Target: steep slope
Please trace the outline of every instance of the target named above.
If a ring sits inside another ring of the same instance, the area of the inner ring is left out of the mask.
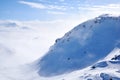
[[[39,70],[38,73],[42,76],[52,76],[61,74],[70,72],[76,70],[85,68],[93,64],[99,60],[105,58],[114,48],[119,47],[120,47],[120,17],[114,17],[110,15],[106,15],[107,14],[97,17],[96,18],[85,22],[77,26],[69,32],[65,34],[66,35],[61,38],[57,39],[56,42],[50,49],[46,55],[42,57],[37,65],[39,66]]]

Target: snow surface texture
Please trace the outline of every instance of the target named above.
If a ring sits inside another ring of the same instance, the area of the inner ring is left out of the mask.
[[[102,59],[108,55],[114,48],[119,47],[120,43],[120,17],[113,17],[109,15],[103,15],[96,18],[85,22],[79,25],[70,31],[71,32],[66,33],[64,37],[57,39],[55,44],[51,47],[47,54],[40,60],[38,64],[40,68],[38,73],[42,76],[47,76],[45,77],[58,75],[60,74],[67,73],[80,69],[79,70],[89,66],[93,64],[99,60]],[[102,66],[99,67],[105,67],[107,66],[106,62],[103,62],[97,65],[105,64]]]

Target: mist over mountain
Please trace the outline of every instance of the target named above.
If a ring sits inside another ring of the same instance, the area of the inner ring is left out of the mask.
[[[38,22],[36,26],[32,26],[36,24],[28,22],[27,21],[27,25],[24,21],[24,23],[17,22],[11,21],[13,22],[6,21],[8,22],[0,22],[0,80],[120,80],[120,16],[117,16],[106,14],[97,17],[84,22],[78,25],[64,35],[63,37],[56,39],[54,45],[52,45],[47,53],[41,53],[42,51],[45,52],[46,47],[45,46],[52,43],[48,43],[54,39],[55,38],[53,37],[58,35],[53,33],[53,29],[48,30],[46,27],[42,28],[45,25],[50,26],[48,25],[53,25],[53,24],[57,26],[58,25],[53,22],[48,24],[40,23]],[[49,37],[48,36],[52,37],[50,41],[47,37]],[[42,27],[38,27],[37,25],[38,25],[42,24]],[[58,30],[54,30],[55,31],[59,31],[59,27],[58,29],[56,28]],[[42,40],[43,38],[47,41]],[[49,31],[49,34],[45,34],[48,33]]]

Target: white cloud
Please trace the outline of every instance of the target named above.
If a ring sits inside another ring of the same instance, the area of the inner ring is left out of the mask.
[[[64,2],[66,0],[59,0],[60,2]]]
[[[19,1],[19,3],[27,5],[32,7],[33,8],[45,9],[46,7],[46,6],[40,3],[29,2],[25,1]]]
[[[44,9],[51,9],[62,10],[66,10],[66,7],[64,6],[51,5],[45,5],[41,3],[32,2],[24,1],[19,1],[19,3],[27,5],[33,8]]]
[[[17,24],[12,22],[8,22],[0,21],[0,26],[3,27],[1,26],[6,27],[17,27],[18,25]]]
[[[46,11],[50,14],[53,14],[57,15],[61,14],[65,14],[65,12],[62,12],[58,11],[60,12],[56,11]]]
[[[91,5],[81,6],[80,5],[79,10],[87,10],[87,12],[90,12],[98,15],[101,14],[105,13],[114,14],[120,14],[119,9],[120,11],[120,4],[109,4],[105,5]]]
[[[48,5],[48,8],[51,9],[63,10],[66,10],[66,7],[64,6],[60,6],[52,5]]]

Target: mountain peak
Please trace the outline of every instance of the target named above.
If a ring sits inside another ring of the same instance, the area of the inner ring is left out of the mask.
[[[113,17],[120,18],[120,15],[114,14],[103,14],[97,17],[98,18],[112,18]]]

